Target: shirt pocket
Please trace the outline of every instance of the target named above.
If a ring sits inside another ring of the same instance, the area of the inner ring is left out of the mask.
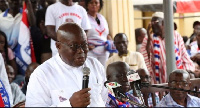
[[[61,102],[68,100],[68,98],[66,96],[66,90],[60,90],[62,89],[58,90],[51,90],[50,93],[51,93],[52,105],[55,105],[56,106]]]

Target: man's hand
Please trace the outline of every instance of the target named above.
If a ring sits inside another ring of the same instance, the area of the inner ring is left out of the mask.
[[[96,47],[94,45],[88,45],[89,50],[92,50]]]
[[[73,93],[73,94],[69,100],[72,107],[87,107],[90,103],[90,93],[88,91],[92,90],[90,88],[86,88],[84,89],[83,89],[77,92]]]

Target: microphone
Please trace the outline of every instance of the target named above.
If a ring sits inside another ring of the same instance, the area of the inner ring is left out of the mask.
[[[89,79],[90,69],[88,67],[84,67],[82,71],[83,71],[83,76],[82,89],[87,88],[88,88]]]
[[[143,96],[140,94],[142,94],[141,91],[141,82],[139,74],[133,70],[131,70],[128,72],[128,76],[127,77],[130,83],[131,87],[133,90],[135,95],[139,97]]]
[[[133,105],[135,105],[139,107],[147,107],[144,105],[128,99],[130,98],[128,97],[123,93],[119,92],[117,88],[118,88],[122,85],[118,84],[120,83],[107,81],[103,83],[105,84],[103,85],[107,88],[109,89],[107,90],[111,90],[113,93],[108,92],[117,99],[124,102],[128,102],[132,104]]]

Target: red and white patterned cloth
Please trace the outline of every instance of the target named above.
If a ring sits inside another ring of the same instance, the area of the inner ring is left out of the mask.
[[[158,82],[156,82],[156,78],[155,65],[156,64],[154,56],[155,56],[154,51],[154,40],[155,40],[153,36],[152,35],[152,40],[150,42],[150,47],[149,45],[150,51],[150,58],[148,58],[148,54],[146,48],[148,38],[146,36],[144,39],[141,48],[140,52],[141,52],[144,57],[145,62],[148,70],[152,78],[152,83],[166,83],[167,81],[166,64],[166,58],[165,43],[165,39],[162,40],[160,37],[156,38],[156,40],[159,40],[160,49],[159,53],[160,57],[159,70],[159,77],[160,81]],[[179,56],[182,63],[183,69],[191,70],[194,71],[195,69],[194,65],[186,51],[183,40],[180,34],[176,31],[174,31],[174,42],[179,50]]]

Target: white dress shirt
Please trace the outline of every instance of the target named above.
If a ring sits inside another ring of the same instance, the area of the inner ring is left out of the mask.
[[[70,66],[64,62],[62,60],[59,55],[60,54],[58,54],[45,62],[37,68],[36,69],[31,75],[27,89],[26,102],[26,107],[39,107],[37,106],[44,107],[52,106],[55,107],[71,107],[69,100],[73,93],[78,91],[82,89],[82,81],[83,77],[82,68],[85,67],[91,68],[90,69],[89,84],[89,88],[91,88],[90,93],[91,94],[90,98],[91,98],[89,107],[101,107],[105,106],[105,105],[107,98],[108,93],[106,88],[104,86],[104,82],[106,81],[106,77],[105,73],[104,68],[99,61],[98,62],[95,58],[89,57],[88,56],[83,66],[78,67],[78,68]]]

